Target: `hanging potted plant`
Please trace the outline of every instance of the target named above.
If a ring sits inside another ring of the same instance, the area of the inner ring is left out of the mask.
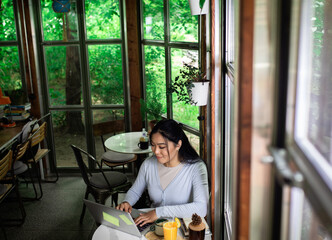
[[[188,0],[190,7],[192,16],[193,15],[200,15],[207,14],[208,12],[208,0]]]
[[[178,100],[184,102],[188,104],[199,106],[203,106],[207,105],[209,88],[209,81],[206,77],[206,74],[201,72],[198,68],[192,65],[193,64],[184,63],[184,68],[180,70],[180,75],[176,77],[169,87],[168,92],[171,93],[176,93]]]
[[[163,107],[162,102],[161,104],[160,99],[157,94],[153,94],[152,96],[148,98],[148,101],[143,101],[145,100],[141,99],[140,100],[141,109],[140,107],[141,112],[141,115],[144,122],[147,115],[147,119],[149,119],[149,132],[150,132],[156,123],[162,119],[162,117],[166,112],[166,111]]]

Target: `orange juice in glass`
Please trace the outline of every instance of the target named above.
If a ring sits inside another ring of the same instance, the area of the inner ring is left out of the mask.
[[[177,223],[175,222],[167,222],[163,224],[164,238],[164,240],[176,240],[177,238]]]

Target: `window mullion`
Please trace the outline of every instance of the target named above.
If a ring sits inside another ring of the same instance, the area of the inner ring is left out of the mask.
[[[165,57],[165,71],[166,83],[166,87],[167,89],[170,85],[171,81],[171,60],[170,58],[171,54],[171,50],[169,45],[170,39],[170,29],[169,10],[169,1],[165,0],[164,1],[164,29]],[[172,94],[168,94],[167,96],[166,94],[167,100],[167,117],[169,118],[173,118],[172,98]]]

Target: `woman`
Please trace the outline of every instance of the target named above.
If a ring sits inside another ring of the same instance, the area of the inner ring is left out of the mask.
[[[152,130],[150,134],[150,143],[154,155],[143,162],[141,166],[137,177],[133,186],[129,189],[123,202],[115,208],[128,212],[131,212],[132,207],[139,199],[146,188],[147,188],[154,210],[142,214],[134,221],[138,225],[142,225],[153,222],[160,217],[190,217],[195,213],[203,217],[207,215],[208,201],[208,186],[207,171],[205,163],[199,157],[197,153],[190,144],[187,137],[179,124],[175,121],[171,119],[159,121]]]

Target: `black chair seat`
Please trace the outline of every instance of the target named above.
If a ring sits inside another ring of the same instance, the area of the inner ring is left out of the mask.
[[[87,187],[85,194],[84,199],[88,199],[88,195],[90,194],[94,197],[95,201],[101,204],[105,204],[106,198],[112,197],[112,203],[114,202],[116,207],[117,203],[119,193],[125,193],[131,186],[131,182],[128,181],[127,176],[123,173],[112,171],[104,172],[101,166],[97,160],[90,154],[74,145],[71,145],[75,155],[76,161],[79,167],[84,181]],[[88,165],[89,161],[93,161],[97,166],[98,172],[93,172],[89,170]],[[84,203],[80,219],[80,223],[82,223],[84,216],[86,207]]]
[[[130,154],[120,153],[112,151],[108,151],[104,153],[101,158],[104,162],[105,161],[112,163],[121,163],[126,162],[131,160],[136,157],[135,156],[134,154]]]
[[[115,119],[117,120],[112,120],[104,122],[101,122],[93,124],[93,133],[95,137],[100,137],[104,152],[101,157],[101,165],[105,164],[105,165],[109,167],[113,170],[113,168],[118,166],[122,166],[123,172],[124,174],[125,172],[125,165],[129,165],[128,164],[137,160],[137,156],[135,154],[125,153],[120,153],[108,150],[105,146],[104,141],[104,136],[111,134],[115,134],[117,133],[124,132],[125,130],[125,123],[124,119]]]
[[[102,173],[95,174],[90,178],[90,182],[93,187],[100,188],[100,189],[104,188],[109,188],[109,186],[113,188],[123,184],[127,182],[128,181],[127,176],[119,172],[104,172],[105,175],[109,183],[109,185],[107,183]]]

